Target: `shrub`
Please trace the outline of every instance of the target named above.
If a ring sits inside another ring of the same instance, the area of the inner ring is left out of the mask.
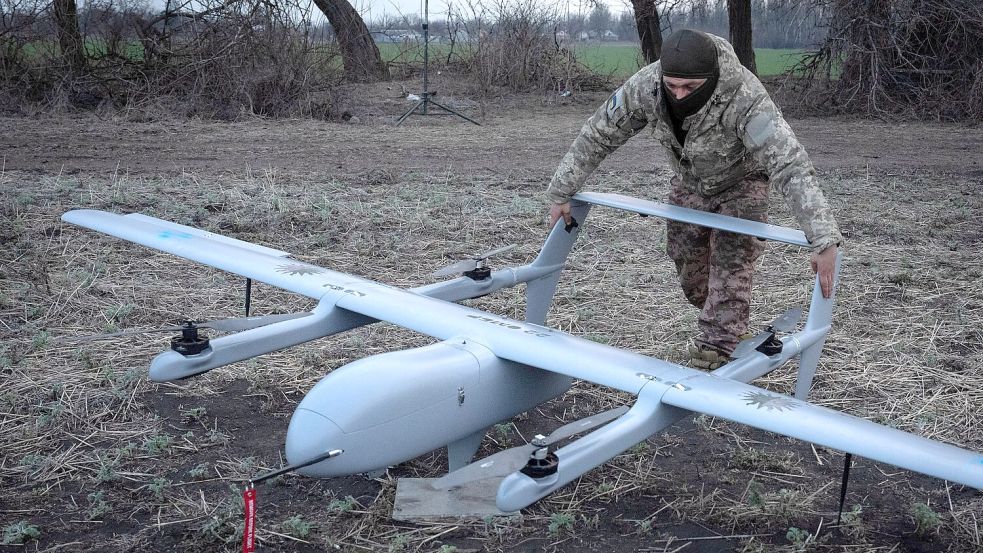
[[[31,540],[38,540],[41,534],[40,530],[35,526],[25,521],[18,521],[20,522],[6,526],[3,531],[2,545],[19,545],[24,544]]]

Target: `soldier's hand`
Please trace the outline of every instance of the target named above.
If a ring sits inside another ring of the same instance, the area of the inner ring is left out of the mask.
[[[819,277],[820,286],[823,297],[828,299],[832,295],[836,260],[838,248],[835,244],[819,252],[812,253],[811,258],[811,265],[812,269]]]
[[[549,229],[552,230],[558,220],[562,217],[566,225],[570,225],[573,220],[571,214],[571,207],[569,202],[561,204],[552,204],[549,211],[548,222],[549,220]]]

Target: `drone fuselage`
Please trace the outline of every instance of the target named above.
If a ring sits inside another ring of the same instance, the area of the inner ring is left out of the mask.
[[[345,453],[339,457],[300,469],[301,474],[318,477],[330,477],[372,472],[403,462],[439,448],[478,435],[473,447],[488,428],[563,393],[573,381],[570,377],[501,359],[484,346],[470,339],[457,338],[414,349],[391,352],[357,360],[328,374],[303,399],[292,416],[286,439],[286,454],[289,464],[303,463],[333,449],[342,449]]]

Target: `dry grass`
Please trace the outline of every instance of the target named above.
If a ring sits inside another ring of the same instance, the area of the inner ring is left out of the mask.
[[[147,177],[2,173],[0,234],[0,433],[3,527],[26,521],[41,530],[40,549],[145,550],[236,550],[242,503],[234,486],[281,461],[282,441],[292,407],[323,374],[359,357],[426,343],[427,339],[383,323],[218,370],[180,385],[147,383],[145,367],[165,341],[157,336],[83,345],[53,342],[52,337],[126,328],[150,328],[182,319],[234,316],[241,312],[243,279],[59,223],[58,215],[74,207],[140,212],[294,252],[305,261],[406,287],[429,282],[429,272],[461,256],[512,242],[519,244],[501,263],[518,264],[533,258],[544,234],[540,188],[511,186],[495,175],[458,170],[437,174],[371,173],[335,180],[272,171]],[[385,478],[316,481],[288,475],[261,489],[259,540],[267,550],[419,551],[544,549],[568,551],[599,549],[697,550],[711,543],[742,551],[820,551],[978,551],[983,500],[977,492],[859,460],[847,505],[860,505],[844,525],[833,530],[841,459],[837,453],[700,416],[638,446],[523,512],[521,519],[411,525],[389,519],[397,476],[437,476],[445,460],[435,454],[397,466]],[[811,398],[819,404],[979,451],[983,377],[983,266],[979,258],[983,212],[975,179],[961,175],[841,173],[824,175],[849,244],[833,329]],[[593,211],[561,284],[549,325],[603,342],[678,361],[697,314],[683,300],[665,253],[663,224],[599,208]],[[753,313],[758,324],[807,301],[811,284],[806,255],[794,248],[770,245],[761,265]],[[483,451],[520,443],[535,430],[631,400],[623,395],[580,382],[566,396],[491,432]],[[652,197],[665,194],[651,174],[605,173],[602,189]],[[308,301],[260,284],[254,291],[254,313],[286,312],[311,307]],[[522,317],[522,294],[516,289],[470,303],[507,316]],[[918,537],[911,506],[926,502],[940,517],[940,527]],[[758,384],[787,393],[793,388],[794,370],[786,367]],[[777,199],[772,211],[778,223],[791,224]]]

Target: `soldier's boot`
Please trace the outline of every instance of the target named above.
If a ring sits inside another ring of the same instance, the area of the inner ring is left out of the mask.
[[[690,356],[690,365],[696,368],[709,371],[719,368],[731,360],[729,354],[718,348],[698,340],[691,340],[688,345],[688,349]]]

